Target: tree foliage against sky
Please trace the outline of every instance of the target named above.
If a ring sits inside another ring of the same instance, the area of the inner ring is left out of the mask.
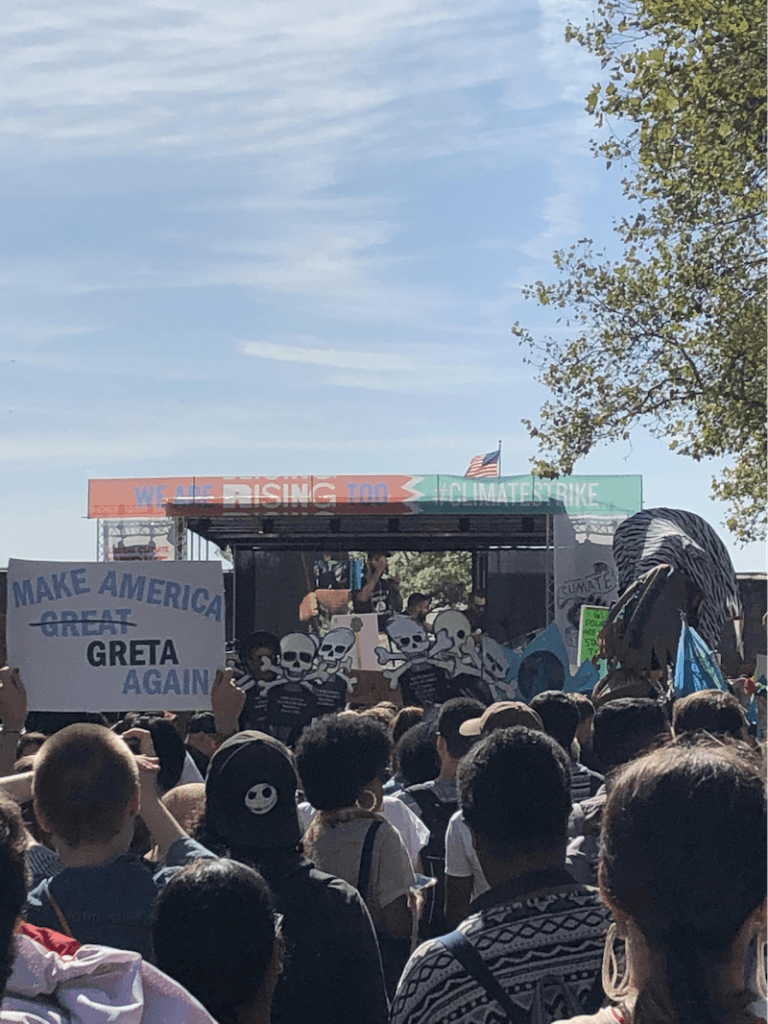
[[[597,156],[624,167],[623,189],[637,211],[613,225],[622,253],[611,259],[584,238],[554,257],[560,280],[550,285],[540,281],[525,290],[526,297],[563,312],[559,320],[569,329],[541,340],[518,323],[513,328],[553,396],[542,406],[539,423],[525,423],[541,449],[534,471],[544,477],[571,472],[575,461],[600,443],[628,439],[632,428],[641,424],[675,450],[694,459],[723,458],[727,466],[713,482],[713,495],[729,503],[728,526],[745,542],[765,535],[766,483],[765,161],[766,149],[766,12],[764,0],[599,0],[595,16],[582,30],[569,25],[565,35],[598,56],[606,75],[587,97],[587,110],[609,131],[605,139],[592,145]]]
[[[463,552],[395,552],[389,560],[389,572],[400,576],[400,587],[404,603],[413,592],[422,593],[431,598],[434,607],[448,604],[453,600],[465,601],[472,587],[472,553]]]

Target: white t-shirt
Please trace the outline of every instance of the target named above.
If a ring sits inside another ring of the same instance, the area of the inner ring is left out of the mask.
[[[360,894],[367,904],[375,923],[379,920],[381,910],[400,896],[409,894],[411,888],[416,882],[408,853],[397,830],[385,820],[377,831],[373,847],[370,877],[367,892]],[[324,828],[317,835],[310,855],[318,869],[343,879],[353,886],[358,888],[360,863],[364,841],[372,822],[371,818],[357,818]]]
[[[417,859],[421,850],[429,841],[430,831],[421,819],[401,800],[396,797],[384,796],[382,812],[386,820],[390,822],[399,833],[408,852],[412,865],[415,871]],[[298,804],[298,812],[299,820],[302,830],[306,831],[317,812],[307,801],[303,801]]]
[[[485,877],[472,843],[471,833],[464,819],[461,811],[457,811],[450,819],[446,833],[445,874],[456,877],[473,877],[473,885],[471,897],[472,901],[490,888]]]

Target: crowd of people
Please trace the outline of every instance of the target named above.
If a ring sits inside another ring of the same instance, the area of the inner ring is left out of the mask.
[[[248,725],[261,678],[280,655],[277,638],[262,630],[249,638],[240,679],[222,669],[213,684],[210,711],[195,714],[27,715],[24,683],[15,669],[0,669],[0,1019],[30,1024],[127,1022],[249,1024],[546,1024],[755,1024],[766,1019],[766,803],[764,751],[735,696],[719,690],[702,691],[671,703],[649,698],[620,698],[594,707],[588,695],[546,691],[529,700],[489,703],[461,694],[433,708],[385,702],[318,716],[289,745]],[[361,596],[374,610],[381,574],[372,573]],[[405,610],[419,621],[426,606],[416,599]]]

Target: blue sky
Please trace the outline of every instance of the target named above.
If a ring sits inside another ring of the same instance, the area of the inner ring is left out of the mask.
[[[586,235],[610,244],[611,219],[622,212],[618,167],[609,173],[589,152],[594,126],[582,108],[599,68],[590,56],[562,40],[566,21],[583,22],[592,4],[549,0],[322,0],[114,2],[29,2],[6,11],[0,58],[3,230],[0,257],[0,464],[5,498],[0,535],[0,565],[10,557],[76,559],[95,555],[95,524],[84,519],[88,477],[382,472],[463,473],[471,457],[503,440],[503,472],[525,473],[535,449],[520,421],[534,416],[543,396],[508,329],[517,319],[544,332],[554,315],[521,299],[522,284],[552,277],[551,252]],[[575,473],[642,473],[646,504],[691,508],[719,527],[725,508],[707,497],[714,466],[684,460],[638,430],[631,443],[602,449],[576,464]],[[764,569],[762,545],[739,548],[723,533],[739,570]]]

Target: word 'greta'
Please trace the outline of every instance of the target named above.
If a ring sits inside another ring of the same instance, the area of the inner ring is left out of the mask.
[[[86,656],[90,665],[94,667],[113,666],[117,665],[130,666],[163,665],[167,663],[178,665],[179,661],[173,640],[143,639],[126,642],[117,640],[109,641],[93,641],[87,646]],[[158,649],[162,643],[162,649],[158,658]]]

